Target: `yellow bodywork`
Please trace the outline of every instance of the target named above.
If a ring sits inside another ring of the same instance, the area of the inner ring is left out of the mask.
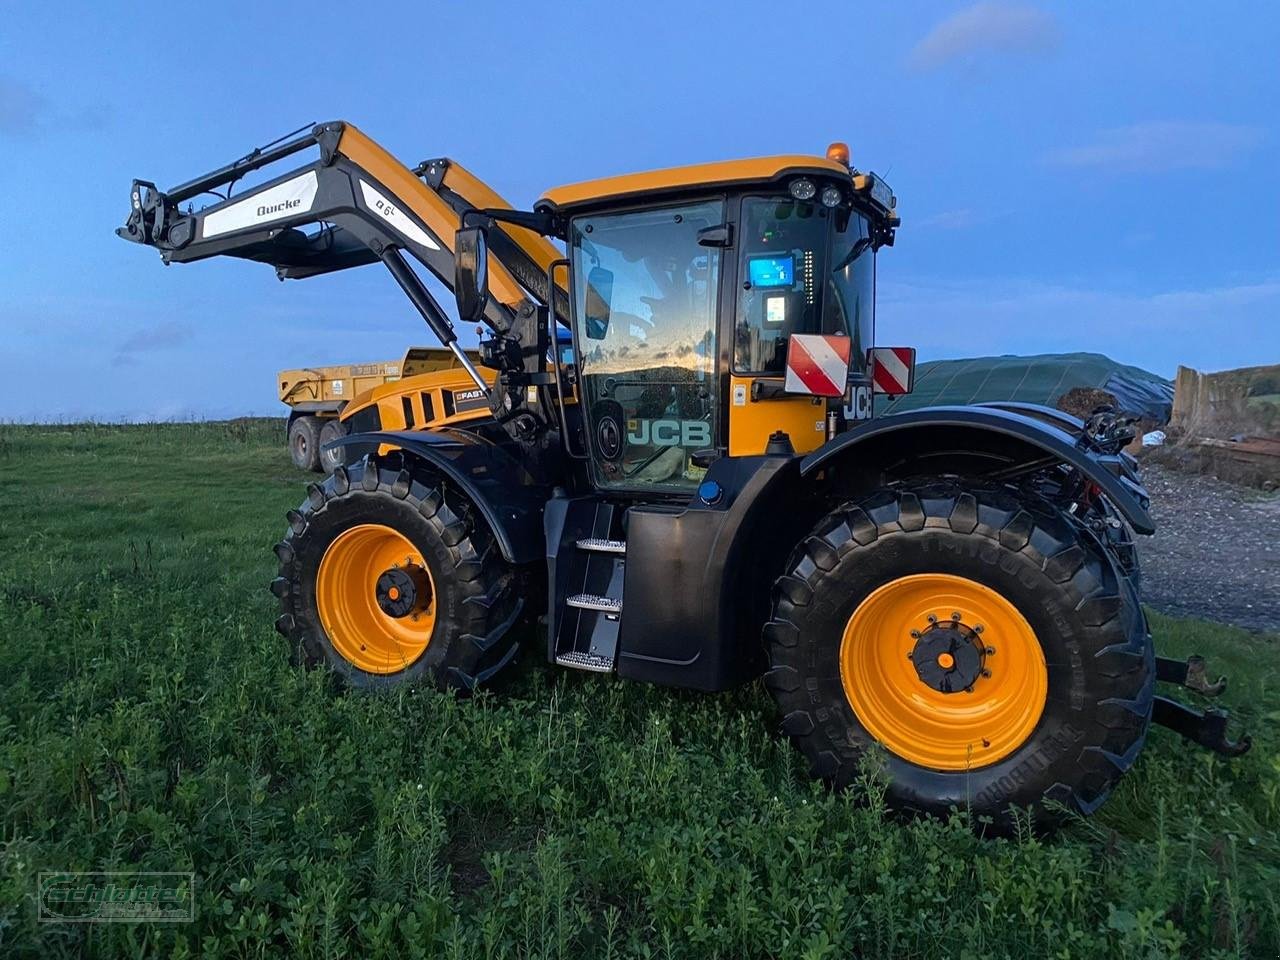
[[[437,427],[484,418],[490,416],[488,403],[466,372],[460,368],[442,369],[404,378],[374,387],[353,400],[343,411],[341,418],[346,423],[371,406],[377,406],[381,430],[405,430]],[[496,379],[496,372],[480,367],[481,376],[491,385]]]
[[[598,179],[558,187],[546,192],[538,202],[537,207],[551,207],[559,210],[634,196],[721,185],[772,181],[786,176],[813,175],[835,177],[848,182],[851,176],[849,167],[836,161],[809,155],[782,155],[684,166]]]
[[[822,398],[806,396],[791,396],[762,399],[752,399],[752,384],[758,381],[782,382],[778,378],[743,376],[731,377],[731,404],[730,408],[728,452],[730,457],[758,455],[764,452],[771,434],[777,431],[786,431],[797,454],[804,454],[817,449],[826,440],[825,405]]]

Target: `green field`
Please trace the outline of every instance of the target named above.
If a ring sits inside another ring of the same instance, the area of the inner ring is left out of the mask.
[[[289,466],[279,421],[195,425],[0,427],[0,956],[583,957],[1274,957],[1280,950],[1280,655],[1275,638],[1155,616],[1157,648],[1168,654],[1204,653],[1233,677],[1224,701],[1256,734],[1253,752],[1229,764],[1156,727],[1141,761],[1098,815],[1052,839],[977,840],[960,810],[950,822],[897,822],[884,814],[873,765],[856,791],[837,797],[806,781],[761,686],[705,697],[548,669],[534,644],[501,688],[466,702],[425,690],[374,698],[343,693],[325,673],[290,669],[274,620],[272,547],[307,478]],[[194,871],[196,918],[194,924],[38,924],[34,896],[41,870]]]

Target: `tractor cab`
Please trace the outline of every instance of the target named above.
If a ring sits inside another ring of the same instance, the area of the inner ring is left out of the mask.
[[[876,249],[892,240],[897,221],[892,194],[875,175],[856,174],[846,165],[847,149],[836,143],[827,157],[783,156],[693,166],[594,181],[550,190],[536,206],[560,221],[567,244],[571,310],[592,483],[597,489],[673,495],[695,491],[715,458],[762,454],[772,439],[801,454],[815,449],[848,422],[870,414],[869,393],[869,350],[873,342]]]

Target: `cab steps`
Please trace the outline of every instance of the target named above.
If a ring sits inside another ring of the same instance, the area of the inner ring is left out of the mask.
[[[564,501],[557,537],[548,536],[548,542],[557,544],[552,562],[549,618],[549,659],[563,667],[601,673],[615,672],[623,599],[626,553],[623,506],[591,496]]]

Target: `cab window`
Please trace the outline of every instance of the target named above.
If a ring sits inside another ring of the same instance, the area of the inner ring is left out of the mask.
[[[693,453],[716,445],[716,323],[720,250],[699,244],[699,232],[724,223],[724,202],[716,200],[662,208],[576,218],[570,228],[574,305],[580,355],[577,359],[593,450],[592,468],[596,485],[609,487],[691,489],[706,471],[693,464]]]
[[[866,355],[873,338],[874,258],[867,219],[854,211],[786,198],[747,198],[743,199],[741,256],[734,344],[734,367],[738,372],[780,375],[784,372],[789,336],[794,333],[846,334],[852,338],[853,372],[865,372]]]

